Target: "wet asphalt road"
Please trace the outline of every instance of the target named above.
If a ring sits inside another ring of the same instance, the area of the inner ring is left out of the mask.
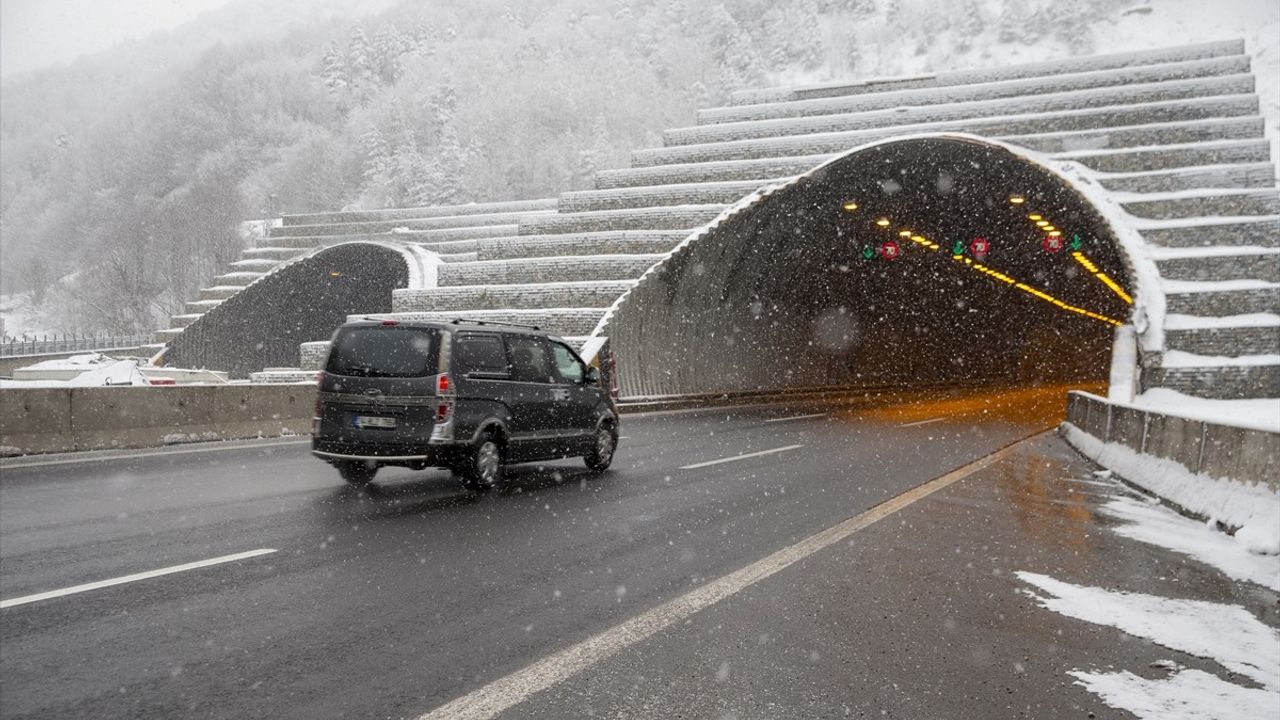
[[[272,554],[0,609],[0,717],[415,717],[930,480],[1055,424],[1065,393],[1058,388],[926,400],[898,398],[871,404],[726,409],[625,417],[618,458],[608,474],[590,475],[577,460],[513,469],[506,492],[469,496],[443,471],[382,470],[373,492],[356,492],[298,442],[0,470],[0,598],[8,599],[261,548]],[[511,708],[502,717],[817,717],[866,716],[979,718],[1119,716],[1070,683],[1063,667],[1136,646],[1035,609],[1000,571],[1069,569],[1081,577],[1167,578],[1171,554],[1129,548],[1104,533],[1076,486],[1053,481],[1089,469],[1058,441],[1047,435],[1018,448],[1015,459],[987,469],[858,534],[857,542],[823,551]],[[1211,597],[1231,597],[1235,586],[1205,570]],[[800,447],[692,469],[684,466],[794,445]],[[1070,632],[1044,663],[1043,641]]]

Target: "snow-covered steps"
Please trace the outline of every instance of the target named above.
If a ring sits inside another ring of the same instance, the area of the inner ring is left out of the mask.
[[[559,282],[524,284],[498,284],[397,290],[393,291],[392,312],[429,311],[461,312],[480,309],[497,310],[508,308],[536,309],[574,307],[607,307],[635,284],[635,280],[615,281]]]
[[[471,262],[479,259],[477,251],[466,252],[444,253],[439,254],[439,261],[447,263]]]
[[[791,157],[683,163],[668,165],[654,165],[601,171],[597,173],[595,185],[598,190],[661,185],[712,182],[725,182],[794,176],[808,171],[832,158],[834,154],[820,154]]]
[[[664,256],[655,254],[627,254],[530,258],[503,260],[495,260],[442,264],[438,269],[438,285],[442,287],[450,286],[492,284],[518,284],[548,282],[626,280],[637,278]]]
[[[198,296],[199,300],[224,300],[229,298],[244,288],[240,285],[219,285],[200,289]]]
[[[569,192],[561,195],[561,211],[565,213],[676,205],[730,204],[757,189],[765,182],[753,180],[741,181],[708,182],[681,184],[663,184],[645,187],[633,187],[602,190]]]
[[[713,108],[697,111],[698,125],[706,125],[828,115],[882,109],[976,101],[1023,98],[1077,91],[1128,86],[1159,82],[1244,74],[1250,72],[1250,58],[1244,54],[1150,65],[1126,67],[930,88],[892,90],[800,100]]]
[[[1162,170],[1107,174],[1099,178],[1102,185],[1108,189],[1116,192],[1147,193],[1175,192],[1208,188],[1229,189],[1274,188],[1276,181],[1276,167],[1270,162],[1183,167]]]
[[[296,248],[267,246],[246,249],[242,253],[245,258],[250,259],[263,259],[279,261],[285,261],[302,255],[307,252],[307,248]]]
[[[1114,106],[1139,106],[1151,102],[1248,94],[1254,91],[1254,77],[1244,72],[1217,77],[1154,82],[988,100],[964,100],[942,104],[919,105],[908,103],[880,105],[868,110],[835,114],[694,126],[669,130],[664,133],[664,145],[671,146],[736,141],[760,138],[835,132],[977,118],[1025,115]],[[866,97],[865,102],[873,103],[876,98]]]
[[[610,230],[654,230],[691,229],[709,223],[725,209],[725,204],[709,205],[688,205],[653,208],[596,211],[546,216],[521,224],[519,234],[528,235],[588,232]]]
[[[1141,218],[1166,219],[1214,216],[1218,217],[1239,216],[1262,216],[1280,214],[1280,192],[1273,188],[1260,189],[1201,189],[1171,193],[1156,193],[1124,197],[1122,204],[1127,213]]]
[[[279,265],[281,261],[272,259],[256,258],[248,258],[230,263],[229,266],[233,271],[247,271],[264,273],[268,272],[273,268]]]
[[[1144,240],[1154,246],[1176,248],[1235,245],[1240,246],[1271,247],[1280,246],[1280,216],[1264,217],[1190,218],[1160,221],[1142,221],[1135,223]]]
[[[375,210],[347,211],[284,215],[281,219],[283,225],[308,225],[346,223],[453,216],[520,213],[550,211],[556,210],[556,199],[544,199],[466,204],[461,205],[431,206]]]
[[[470,241],[481,238],[515,235],[518,226],[514,224],[471,226],[429,230],[412,230],[397,226],[386,231],[333,234],[329,235],[277,235],[259,241],[264,246],[310,249],[348,242],[392,242],[429,244]]]
[[[1161,280],[1165,292],[1167,312],[1173,313],[1206,316],[1221,316],[1258,313],[1272,313],[1280,309],[1280,283],[1256,280],[1191,281],[1183,280]]]
[[[1054,155],[1054,159],[1077,162],[1096,171],[1112,173],[1150,171],[1154,170],[1238,163],[1257,163],[1269,161],[1270,151],[1268,142],[1261,138],[1241,140],[1227,140],[1159,146],[1066,152]]]
[[[1170,280],[1197,280],[1201,281],[1251,279],[1280,283],[1280,248],[1266,248],[1246,246],[1212,246],[1185,248],[1152,248],[1152,254],[1162,278]]]
[[[1036,77],[1041,78],[1071,73],[1098,71],[1135,66],[1182,62],[1204,58],[1240,55],[1246,51],[1242,40],[1227,40],[1190,45],[1129,52],[1056,59],[996,67],[965,69],[915,76],[865,79],[796,86],[745,90],[734,92],[731,97],[733,105],[742,105],[806,100],[816,98],[866,94],[883,91],[979,84]]]
[[[188,314],[202,314],[221,304],[224,301],[221,299],[206,299],[186,302],[184,308],[184,312]]]
[[[493,225],[515,225],[526,219],[551,214],[551,210],[527,213],[499,213],[484,215],[461,215],[354,222],[301,225],[286,225],[271,228],[268,235],[272,238],[362,234],[367,233],[386,233],[402,229],[410,231],[417,230],[433,230],[459,228],[471,228]]]
[[[606,307],[593,308],[506,309],[502,310],[486,310],[413,312],[385,314],[353,315],[348,319],[354,320],[363,318],[378,319],[416,320],[438,322],[448,322],[456,319],[518,324],[535,326],[556,335],[565,336],[584,336],[590,334],[606,311]]]
[[[1280,354],[1280,315],[1273,313],[1257,313],[1222,317],[1208,317],[1180,314],[1167,314],[1164,327],[1168,350],[1209,356],[1238,356]]]
[[[658,254],[667,252],[688,235],[687,230],[670,230],[666,231],[611,231],[549,235],[530,235],[482,241],[478,244],[478,260],[570,256],[640,254]]]
[[[1151,387],[1160,387],[1203,398],[1232,399],[1280,398],[1280,364],[1261,365],[1215,365],[1149,368],[1143,371],[1144,383]]]
[[[1255,140],[1262,136],[1265,124],[1262,117],[1255,115],[1241,115],[1233,117],[1181,120],[1134,125],[1023,134],[1003,135],[996,138],[1015,145],[1051,154],[1084,151],[1172,145],[1208,142],[1220,140]]]
[[[171,316],[171,328],[184,328],[188,326],[193,322],[201,317],[203,313],[189,313],[187,314],[183,314]]]
[[[265,272],[245,271],[233,271],[214,278],[213,281],[216,285],[223,286],[238,286],[242,288],[248,285],[255,280],[265,275]]]
[[[154,342],[161,344],[167,344],[180,335],[183,331],[182,327],[173,328],[158,330],[153,335]]]
[[[1258,145],[1248,149],[1262,159],[1258,164],[1266,163],[1269,157],[1265,144],[1260,142],[1264,126],[1262,117],[1247,116],[1232,118],[1219,118],[1034,134],[993,136],[1004,141],[1047,153],[1085,152],[1136,146],[1160,146],[1228,140],[1246,140]],[[751,180],[785,177],[803,173],[832,158],[837,150],[889,136],[892,132],[872,131],[833,145],[831,153],[785,157],[687,162],[600,171],[596,177],[596,187],[601,190],[654,185]],[[1157,179],[1146,185],[1138,183],[1124,189],[1134,191],[1170,190],[1204,185],[1196,184],[1167,186],[1178,181]],[[1220,174],[1235,165],[1214,166]],[[1186,168],[1176,167],[1173,171],[1186,172]],[[1142,169],[1139,173],[1152,173],[1152,169]],[[1267,186],[1261,182],[1244,186]]]
[[[1123,105],[1045,113],[972,118],[960,117],[952,120],[881,126],[870,124],[864,129],[671,146],[632,151],[632,167],[725,160],[775,158],[791,156],[839,153],[868,142],[908,134],[931,132],[964,132],[997,138],[1139,126],[1155,126],[1167,123],[1255,116],[1259,115],[1259,102],[1255,94],[1239,95],[1155,102],[1143,105]],[[1150,145],[1159,141],[1154,140],[1134,144]]]

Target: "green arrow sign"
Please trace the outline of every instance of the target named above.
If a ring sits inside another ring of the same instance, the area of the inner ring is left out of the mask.
[[[875,253],[875,251],[870,247],[865,247],[862,251],[862,255],[864,259],[872,259]]]
[[[1079,250],[1082,246],[1082,242],[1078,234],[1073,234],[1070,245],[1070,249],[1074,251]]]
[[[966,249],[965,245],[960,241],[956,241],[953,246],[952,251],[952,255],[962,255],[965,253]]]

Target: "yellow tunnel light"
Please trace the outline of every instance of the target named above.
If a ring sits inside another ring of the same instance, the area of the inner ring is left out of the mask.
[[[1028,219],[1035,221],[1039,221],[1043,219],[1041,215],[1035,214],[1030,214]]]
[[[1049,226],[1048,222],[1044,220],[1038,220],[1040,221],[1036,221],[1036,225],[1042,228]]]
[[[1043,227],[1043,231],[1044,230],[1051,233],[1057,231],[1056,227],[1050,224]]]
[[[886,218],[881,218],[876,221],[877,226],[886,227],[890,225],[890,221]]]
[[[1025,202],[1025,200],[1022,196],[1014,195],[1009,198],[1009,202],[1016,205],[1021,204]]]
[[[859,208],[856,202],[847,202],[842,205],[842,208],[846,211],[853,211]]]
[[[902,237],[906,237],[909,238],[912,234],[910,230],[901,230],[903,231],[899,231],[898,235]]]
[[[1048,234],[1052,237],[1060,237],[1062,233],[1061,232],[1061,231],[1055,229],[1055,230],[1050,231]]]

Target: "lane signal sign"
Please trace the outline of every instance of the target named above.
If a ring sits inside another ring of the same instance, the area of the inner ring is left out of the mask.
[[[1070,245],[1071,250],[1076,251],[1080,250],[1082,246],[1082,242],[1078,234],[1073,234]]]
[[[990,249],[990,243],[986,238],[978,237],[971,242],[969,248],[972,255],[977,259],[981,260],[986,256]]]
[[[1056,253],[1062,250],[1064,244],[1062,238],[1059,236],[1046,236],[1043,241],[1043,246],[1044,250],[1050,253]]]
[[[962,241],[957,240],[953,245],[952,250],[952,255],[963,255],[965,251],[965,246]]]
[[[880,255],[887,260],[892,260],[898,257],[901,252],[900,246],[894,241],[890,240],[882,244],[879,249]]]
[[[875,250],[870,247],[865,247],[862,251],[862,258],[869,260],[873,258],[875,254]]]

